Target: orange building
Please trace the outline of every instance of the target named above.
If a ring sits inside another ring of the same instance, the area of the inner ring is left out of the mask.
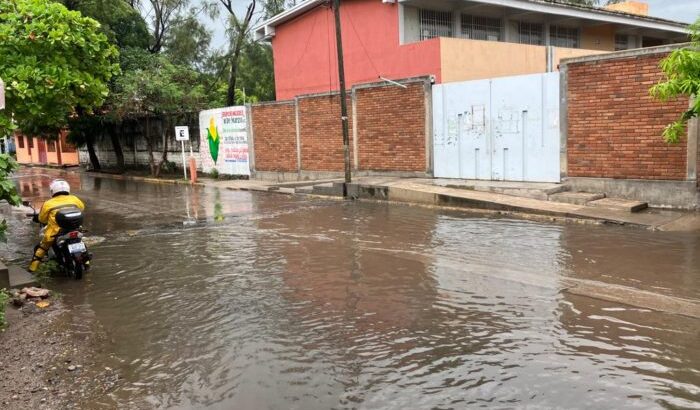
[[[18,133],[14,136],[17,157],[17,161],[21,164],[48,165],[56,165],[75,166],[79,165],[79,154],[77,148],[67,142],[67,132],[63,130],[57,140],[49,141],[36,137],[29,137]]]

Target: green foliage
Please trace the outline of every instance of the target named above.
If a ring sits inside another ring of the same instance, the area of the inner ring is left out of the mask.
[[[95,20],[83,17],[80,13],[67,10],[63,5],[42,0],[5,0],[0,3],[0,75],[7,85],[6,96],[7,109],[0,112],[0,134],[7,134],[12,127],[11,118],[13,114],[16,125],[27,134],[55,136],[55,132],[66,124],[67,117],[78,108],[89,110],[101,104],[108,94],[108,80],[120,70],[116,62],[118,53],[115,47],[111,46]]]
[[[10,296],[5,289],[0,289],[0,329],[5,327],[7,323],[6,322],[6,317],[5,313],[7,302],[9,301],[10,297]]]
[[[685,134],[688,121],[700,115],[700,66],[700,17],[695,24],[691,26],[692,33],[691,37],[692,41],[691,45],[674,51],[662,61],[660,67],[666,76],[666,80],[651,88],[650,93],[661,101],[666,101],[683,96],[695,97],[693,105],[685,112],[681,116],[678,120],[667,126],[663,134],[664,139],[669,143],[679,143]]]
[[[34,279],[41,285],[45,287],[49,284],[52,278],[62,273],[62,269],[58,262],[54,260],[50,259],[41,263],[39,267],[33,274]]]
[[[247,42],[244,46],[239,64],[239,79],[237,83],[237,89],[245,89],[245,93],[247,97],[247,102],[268,101],[273,101],[275,98],[275,88],[272,49],[270,45],[256,42]]]
[[[107,37],[110,42],[120,48],[132,47],[144,49],[148,47],[150,34],[146,23],[139,13],[126,2],[118,0],[62,0],[62,3],[70,10],[79,11],[83,16],[92,18],[98,21],[101,26],[101,30]]]
[[[179,64],[194,67],[202,67],[206,64],[206,60],[209,56],[209,46],[211,41],[212,35],[199,20],[195,14],[191,14],[184,16],[180,16],[173,21],[172,26],[165,36],[164,43],[165,53],[173,64]]]
[[[123,52],[122,63],[125,72],[115,82],[114,92],[108,103],[113,114],[120,119],[131,117],[136,118],[148,115],[163,115],[194,112],[206,108],[206,100],[204,87],[201,82],[199,73],[186,66],[172,64],[166,56],[162,55],[149,53],[143,50],[130,49]]]
[[[4,200],[11,205],[16,206],[21,205],[21,198],[17,191],[15,183],[9,179],[10,175],[19,167],[13,158],[7,154],[0,154],[0,201]],[[7,228],[7,224],[5,220],[0,221],[0,242],[7,242],[6,234]]]

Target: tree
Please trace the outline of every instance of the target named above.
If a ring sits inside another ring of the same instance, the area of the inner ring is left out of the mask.
[[[138,11],[125,1],[105,0],[62,0],[62,3],[70,10],[78,11],[84,16],[92,18],[99,22],[101,30],[107,36],[109,41],[121,49],[127,47],[146,48],[149,44],[149,34],[147,24]]]
[[[125,1],[103,0],[62,0],[64,5],[71,10],[78,11],[85,16],[97,20],[103,33],[108,37],[109,41],[122,51],[131,48],[146,49],[149,45],[149,31],[146,23],[138,11]],[[77,146],[86,146],[91,164],[93,170],[101,170],[101,165],[95,150],[95,145],[99,136],[103,139],[108,136],[113,148],[117,162],[117,168],[122,171],[125,167],[121,140],[121,136],[118,132],[118,125],[103,113],[108,112],[108,107],[102,107],[95,113],[86,112],[79,116],[75,116],[69,121],[70,129],[69,141]],[[110,84],[110,92],[114,85],[114,77]]]
[[[185,9],[189,3],[189,0],[149,0],[151,8],[148,14],[152,15],[151,23],[152,25],[152,43],[148,48],[151,53],[160,53],[174,21],[177,18],[181,11]]]
[[[218,0],[228,13],[230,24],[229,32],[230,42],[230,48],[228,56],[229,72],[226,103],[230,106],[235,104],[236,97],[236,83],[238,76],[239,60],[241,55],[241,51],[245,43],[250,31],[257,4],[257,0],[252,0],[248,5],[245,13],[241,19],[234,8],[233,0]]]
[[[204,88],[200,80],[200,74],[186,66],[172,64],[165,56],[158,54],[151,54],[145,51],[133,49],[124,55],[124,73],[116,81],[115,89],[110,101],[110,112],[117,120],[134,119],[141,122],[149,156],[149,162],[152,175],[158,177],[167,161],[169,139],[172,135],[175,122],[178,118],[205,108],[206,102]],[[160,160],[156,160],[155,153],[160,140],[162,147]]]
[[[270,45],[249,40],[245,43],[240,60],[238,73],[238,88],[246,93],[245,95],[256,100],[263,101],[271,101],[275,100],[274,70],[273,64],[272,49]]]
[[[198,68],[202,68],[205,64],[209,56],[209,47],[212,36],[211,32],[207,30],[197,17],[198,13],[192,9],[188,15],[178,16],[173,22],[170,31],[165,35],[164,44],[165,53],[174,64],[180,64]]]
[[[19,167],[12,157],[7,154],[0,154],[0,201],[5,201],[13,206],[18,206],[21,202],[21,198],[18,193],[14,181],[10,180],[9,178],[14,171]],[[6,234],[7,228],[7,224],[5,220],[0,221],[0,241],[5,242],[7,241]]]
[[[661,68],[667,79],[650,89],[652,95],[662,101],[667,101],[682,96],[690,96],[694,98],[694,102],[688,110],[682,114],[678,120],[667,126],[663,134],[664,139],[669,143],[679,143],[686,131],[687,122],[692,119],[700,116],[700,69],[700,17],[691,27],[691,45],[675,50],[661,62]]]
[[[117,49],[111,45],[95,20],[83,17],[80,13],[68,10],[61,4],[39,0],[3,0],[0,4],[0,75],[6,82],[6,110],[0,112],[0,134],[7,134],[14,126],[11,120],[14,115],[14,122],[25,134],[56,137],[57,131],[66,125],[68,116],[80,110],[89,111],[101,105],[108,93],[108,81],[119,72]]]

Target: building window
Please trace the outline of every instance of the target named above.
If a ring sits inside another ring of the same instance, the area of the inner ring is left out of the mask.
[[[578,28],[564,27],[552,25],[550,28],[550,45],[552,46],[570,48],[579,48],[579,32]]]
[[[615,37],[615,50],[617,51],[626,50],[630,48],[629,43],[629,36],[627,35],[623,35],[617,34]]]
[[[427,10],[419,9],[420,25],[420,39],[425,40],[437,37],[453,37],[453,18],[451,12],[446,12]]]
[[[502,41],[503,37],[503,25],[501,19],[461,14],[461,38],[480,40],[497,41]]]
[[[24,149],[25,147],[25,140],[24,136],[17,136],[18,147],[21,149]]]
[[[523,44],[538,45],[544,45],[544,25],[540,23],[519,22],[518,25],[519,43]]]
[[[76,147],[71,144],[67,141],[67,134],[65,133],[61,133],[60,140],[60,142],[61,152],[66,153],[72,153],[76,152]]]
[[[49,141],[47,144],[47,151],[50,152],[56,152],[56,142],[54,141]]]
[[[33,138],[31,137],[26,137],[28,142],[28,147],[29,149],[33,149],[34,147]]]

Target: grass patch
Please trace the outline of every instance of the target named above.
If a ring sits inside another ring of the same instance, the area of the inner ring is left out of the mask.
[[[40,265],[36,272],[33,273],[35,279],[44,287],[50,282],[53,277],[62,272],[60,265],[54,260],[48,260]]]

